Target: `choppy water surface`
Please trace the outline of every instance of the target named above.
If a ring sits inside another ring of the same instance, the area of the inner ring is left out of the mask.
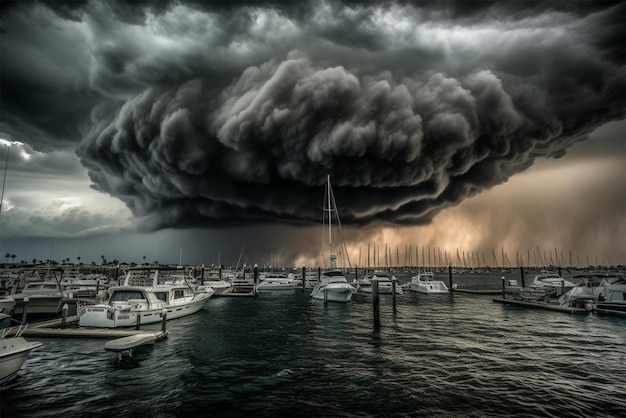
[[[381,296],[379,329],[374,331],[371,295],[357,294],[349,304],[327,304],[310,298],[307,290],[261,295],[256,298],[212,298],[200,313],[168,322],[169,337],[142,352],[132,361],[117,362],[104,349],[105,340],[40,338],[45,346],[32,354],[15,381],[0,393],[0,417],[99,416],[179,417],[196,416],[358,416],[512,416],[607,417],[626,416],[626,320],[615,318],[569,314],[505,306],[492,302],[493,296],[461,294],[423,295],[407,291],[396,299],[395,311],[390,296]],[[459,278],[459,287],[498,287],[499,277]]]

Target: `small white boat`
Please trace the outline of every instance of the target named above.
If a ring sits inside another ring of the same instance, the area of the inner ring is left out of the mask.
[[[106,342],[104,349],[107,351],[112,352],[120,360],[125,352],[132,358],[132,351],[141,347],[149,346],[154,344],[157,338],[157,334],[151,333],[142,333],[116,339]]]
[[[310,295],[311,297],[329,302],[335,302],[346,303],[351,301],[352,295],[356,293],[356,288],[348,283],[343,273],[339,270],[330,270],[324,272],[319,283],[315,285]]]
[[[411,281],[409,285],[409,289],[419,293],[430,294],[449,293],[449,289],[444,282],[440,280],[436,280],[432,271],[423,271],[412,277]]]
[[[5,328],[0,331],[0,386],[11,381],[16,377],[18,372],[24,364],[31,352],[43,346],[41,342],[30,342],[21,337],[21,335],[28,325],[20,325],[16,333],[10,337],[13,328]],[[3,318],[8,316],[4,315]]]
[[[225,280],[221,280],[204,280],[203,284],[198,286],[198,290],[204,290],[213,289],[215,295],[222,295],[231,292],[233,287],[231,283]]]
[[[371,278],[367,277],[356,281],[356,286],[357,292],[368,293],[372,293],[373,289],[372,285],[375,280],[378,284],[378,290],[379,294],[393,294],[393,286],[394,280],[396,283],[395,290],[396,294],[403,294],[402,286],[398,283],[396,278],[392,275],[391,279],[388,275],[382,274],[374,274]]]
[[[287,290],[295,290],[295,281],[293,277],[289,277],[289,275],[284,273],[265,273],[260,275],[260,281],[257,286],[257,291],[260,292],[266,291]]]
[[[22,315],[24,310],[25,305],[28,314],[54,315],[60,312],[64,301],[67,295],[60,289],[59,285],[56,281],[46,280],[41,281],[34,281],[27,283],[21,291],[10,296],[15,302],[13,316]]]
[[[593,309],[596,313],[615,316],[626,317],[626,280],[622,279],[611,284],[606,287],[606,297],[598,299]]]
[[[571,289],[577,286],[576,284],[563,278],[557,273],[546,270],[542,270],[539,274],[535,276],[529,287],[534,288],[542,288],[545,290],[547,297],[557,297],[562,295]]]
[[[212,288],[200,289],[191,287],[186,281],[170,281],[166,284],[159,284],[159,270],[154,270],[151,280],[141,276],[137,281],[144,285],[132,285],[132,270],[127,273],[123,286],[113,286],[108,289],[108,298],[104,303],[82,306],[77,311],[79,318],[79,326],[84,327],[111,328],[135,326],[137,323],[142,324],[156,323],[162,321],[162,310],[167,312],[167,320],[175,319],[198,312],[215,292]],[[153,285],[145,285],[151,281]],[[174,276],[166,276],[170,278]]]

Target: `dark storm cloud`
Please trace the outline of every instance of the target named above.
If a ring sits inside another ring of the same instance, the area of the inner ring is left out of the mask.
[[[313,2],[298,6],[290,2],[197,3],[121,3],[89,2],[52,7],[38,4],[10,8],[2,17],[2,59],[2,131],[29,142],[34,149],[75,146],[96,187],[125,201],[146,228],[223,224],[242,221],[319,222],[324,180],[330,174],[344,223],[384,221],[400,224],[427,224],[434,215],[523,171],[541,157],[559,157],[602,124],[624,118],[624,3],[523,3],[529,7],[500,2],[480,3],[478,8],[468,8],[466,3],[436,2],[419,3]]]

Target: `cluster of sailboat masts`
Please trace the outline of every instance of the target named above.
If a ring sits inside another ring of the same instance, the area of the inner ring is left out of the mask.
[[[591,266],[609,266],[605,259],[599,263],[596,256],[592,260],[586,255],[573,254],[571,249],[565,254],[555,248],[550,251],[541,250],[538,245],[533,251],[529,249],[524,253],[517,252],[512,260],[502,246],[499,252],[492,248],[491,254],[477,251],[461,251],[457,248],[455,252],[443,250],[439,247],[428,247],[409,244],[405,244],[403,253],[399,244],[394,247],[385,244],[383,248],[378,243],[369,243],[365,253],[359,245],[357,266],[385,267],[422,266],[432,268],[442,268],[450,266],[466,269],[479,269],[490,268],[501,269],[522,267],[541,268],[551,266],[556,266],[576,268],[585,268]],[[343,265],[350,266],[341,253],[339,257]]]
[[[524,254],[517,252],[512,260],[502,247],[498,253],[493,249],[488,257],[484,252],[474,251],[460,251],[450,252],[439,247],[434,248],[409,244],[405,245],[404,251],[400,250],[400,245],[392,246],[385,244],[381,250],[380,244],[372,243],[367,245],[366,252],[362,252],[362,246],[358,250],[358,257],[352,252],[352,261],[346,256],[347,250],[344,246],[337,254],[337,267],[405,268],[425,268],[432,269],[453,267],[457,269],[471,270],[478,269],[504,269],[524,267],[540,269],[550,267],[558,267],[579,269],[593,267],[612,266],[604,260],[598,261],[596,257],[592,260],[587,256],[574,255],[571,250],[566,254],[556,248],[552,251],[541,251],[538,246],[534,251],[529,250]],[[32,260],[32,265],[22,261],[17,263],[15,255],[7,253],[5,267],[56,266],[54,267],[75,266],[68,258],[59,263],[53,260]],[[100,266],[109,269],[118,265],[136,266],[159,265],[159,262],[150,263],[145,261],[145,256],[142,263],[128,263],[117,260],[107,261],[106,257],[102,256],[101,264],[93,262],[89,265],[79,262],[77,266],[96,268]],[[272,253],[271,261],[264,263],[258,263],[258,267],[264,270],[275,268],[284,268],[289,267],[281,256],[282,250],[276,254]],[[229,268],[236,270],[246,266],[251,267],[252,263],[248,263],[247,257],[242,264],[243,250],[236,264]],[[328,254],[322,254],[320,267],[328,267]],[[218,255],[218,264],[203,265],[208,268],[221,266]],[[183,265],[182,260],[178,265]],[[306,267],[318,267],[312,265]]]

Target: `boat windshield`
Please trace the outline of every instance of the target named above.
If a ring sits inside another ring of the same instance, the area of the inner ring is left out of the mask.
[[[110,302],[126,301],[134,299],[144,299],[142,292],[138,291],[132,291],[129,290],[125,291],[116,291],[111,295]]]
[[[156,298],[164,302],[167,302],[167,293],[169,292],[154,292]]]

